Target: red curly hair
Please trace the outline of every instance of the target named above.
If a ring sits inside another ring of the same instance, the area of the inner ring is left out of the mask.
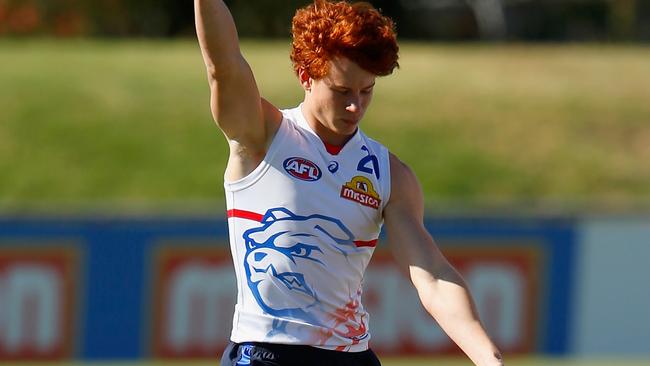
[[[362,69],[379,76],[390,75],[398,65],[398,48],[394,24],[391,19],[383,15],[368,2],[359,2],[351,4],[344,1],[332,2],[325,0],[315,0],[313,4],[297,10],[292,22],[292,32],[293,36],[292,51],[290,56],[296,74],[301,69],[305,69],[311,78],[320,79],[326,76],[329,71],[329,61],[334,57],[343,56],[358,64]]]

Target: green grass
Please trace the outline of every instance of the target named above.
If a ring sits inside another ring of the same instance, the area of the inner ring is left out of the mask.
[[[615,358],[593,359],[586,358],[581,359],[515,357],[506,360],[506,365],[513,366],[650,366],[650,360],[634,360]],[[31,362],[2,363],[6,366],[217,366],[217,360],[208,360],[204,361],[188,361],[126,362],[92,362],[30,363]],[[415,358],[411,359],[403,358],[383,358],[381,361],[383,366],[469,366],[473,364],[468,360],[461,358]]]
[[[379,80],[372,105],[362,127],[370,135],[383,142],[418,173],[430,209],[499,207],[632,209],[650,207],[650,72],[650,48],[641,46],[561,45],[528,46],[522,45],[448,45],[404,43],[401,52],[401,68],[394,75]],[[85,208],[161,210],[191,207],[222,209],[222,175],[227,155],[225,141],[211,120],[208,104],[209,92],[199,51],[195,41],[106,41],[0,40],[0,210],[17,211],[55,207],[59,210]],[[288,60],[288,42],[247,42],[243,43],[243,50],[254,70],[263,95],[280,107],[294,106],[302,96]]]

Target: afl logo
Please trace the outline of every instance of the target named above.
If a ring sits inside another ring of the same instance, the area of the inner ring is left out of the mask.
[[[317,165],[309,160],[303,158],[297,157],[292,157],[284,160],[283,166],[286,172],[295,178],[305,181],[316,181],[320,179],[322,175],[321,171]]]

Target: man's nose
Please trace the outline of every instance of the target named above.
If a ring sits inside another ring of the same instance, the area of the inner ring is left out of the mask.
[[[346,110],[352,113],[358,113],[360,109],[360,106],[358,98],[354,98],[356,99],[349,100],[346,107]]]

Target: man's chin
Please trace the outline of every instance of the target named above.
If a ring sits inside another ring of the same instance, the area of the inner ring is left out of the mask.
[[[358,127],[358,123],[349,123],[351,124],[346,123],[342,123],[342,125],[334,127],[337,129],[334,132],[339,135],[348,137],[354,134],[356,131]]]

